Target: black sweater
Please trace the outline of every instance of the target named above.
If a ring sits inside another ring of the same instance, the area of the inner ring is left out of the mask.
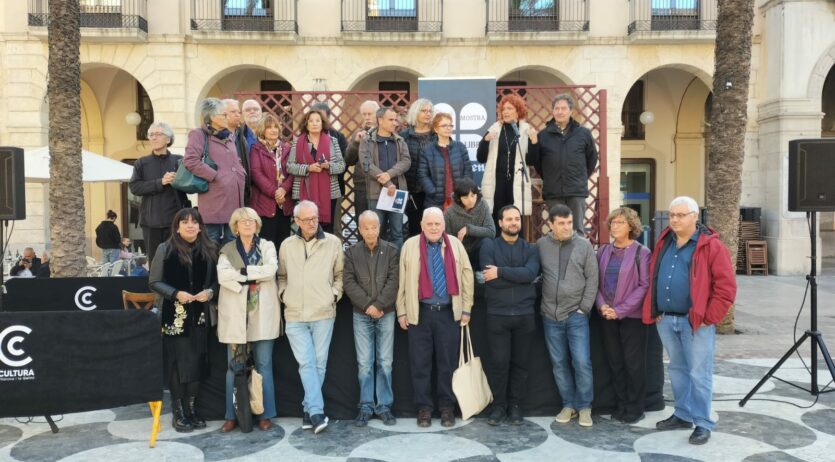
[[[499,278],[486,282],[485,299],[488,314],[503,315],[526,315],[535,313],[536,288],[533,282],[540,273],[540,261],[538,249],[535,244],[528,243],[520,237],[515,243],[510,244],[500,236],[493,239],[484,239],[481,244],[480,255],[480,262],[483,270],[487,265],[497,266]]]

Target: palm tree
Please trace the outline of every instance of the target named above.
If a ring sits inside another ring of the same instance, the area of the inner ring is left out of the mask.
[[[742,167],[744,156],[744,145],[747,122],[747,106],[750,72],[754,0],[719,0],[718,5],[718,17],[715,50],[715,63],[710,123],[711,127],[708,149],[707,205],[709,209],[709,221],[729,250],[735,268],[738,244],[739,206],[741,197]],[[733,306],[718,327],[718,333],[734,333],[734,311]]]
[[[50,231],[52,246],[52,259],[51,268],[53,276],[60,277],[82,276],[85,269],[85,217],[82,179],[80,89],[80,4],[78,0],[49,0],[48,46],[48,80],[47,93],[49,112],[49,146],[51,155],[49,193],[50,221]]]

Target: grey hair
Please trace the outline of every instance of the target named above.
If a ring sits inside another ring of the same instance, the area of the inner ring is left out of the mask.
[[[225,111],[226,104],[218,98],[209,97],[200,102],[199,109],[202,122],[205,126],[211,124],[211,117],[221,114]]]
[[[261,107],[261,105],[258,100],[254,99],[248,99],[242,102],[241,106],[242,107],[248,103],[251,102],[256,104],[260,109]]]
[[[369,219],[373,218],[377,223],[379,226],[380,222],[379,217],[377,213],[375,211],[371,210],[366,210],[361,213],[358,218],[358,224],[362,223],[363,219]]]
[[[551,108],[552,106],[552,110],[557,103],[557,102],[562,101],[566,101],[566,102],[571,110],[575,109],[576,103],[573,97],[568,93],[562,93],[557,95],[552,99],[552,103]]]
[[[444,218],[444,214],[442,210],[440,208],[436,207],[430,207],[425,209],[424,210],[422,216],[422,220],[432,215],[436,215],[440,217],[442,219]]]
[[[434,106],[432,102],[428,99],[424,98],[420,98],[412,103],[407,113],[406,118],[406,122],[408,125],[413,127],[417,125],[417,120],[421,110],[427,105],[433,109],[432,115],[434,116]]]
[[[310,208],[314,210],[318,214],[318,207],[316,203],[312,201],[308,200],[302,200],[296,204],[293,210],[293,216],[297,218],[302,208]]]
[[[330,106],[325,102],[320,101],[315,103],[310,106],[310,109],[318,111],[323,112],[325,116],[330,117],[332,113]]]
[[[691,197],[687,196],[679,196],[672,200],[669,206],[669,210],[676,206],[683,205],[687,206],[688,211],[694,213],[699,214],[699,206],[696,200]]]
[[[373,100],[365,100],[360,106],[360,111],[363,107],[368,106],[374,106],[375,111],[380,108],[380,106],[378,102]]]
[[[387,112],[391,111],[396,113],[396,111],[392,108],[387,106],[383,106],[376,110],[376,117],[378,120],[383,118]]]
[[[149,126],[148,131],[149,132],[154,128],[158,128],[162,131],[165,136],[169,138],[169,143],[166,145],[170,147],[174,142],[175,137],[174,136],[173,130],[169,124],[162,121],[157,121],[159,122],[154,122]]]
[[[240,108],[240,102],[239,104],[238,100],[231,98],[225,98],[227,99],[223,99],[222,102],[227,105],[234,104],[239,106]]]

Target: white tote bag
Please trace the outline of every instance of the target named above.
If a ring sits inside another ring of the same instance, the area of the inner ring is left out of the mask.
[[[484,410],[493,400],[493,396],[479,358],[474,355],[469,329],[469,325],[461,327],[461,336],[459,358],[459,367],[455,370],[452,380],[452,387],[462,413],[462,418],[466,420]],[[465,361],[464,339],[465,335],[467,339],[466,359]]]

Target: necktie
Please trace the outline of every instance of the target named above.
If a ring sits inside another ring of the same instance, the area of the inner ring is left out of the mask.
[[[432,252],[432,278],[434,294],[439,297],[447,297],[447,290],[445,277],[444,264],[441,254],[442,250],[442,246],[438,244],[436,251]]]

